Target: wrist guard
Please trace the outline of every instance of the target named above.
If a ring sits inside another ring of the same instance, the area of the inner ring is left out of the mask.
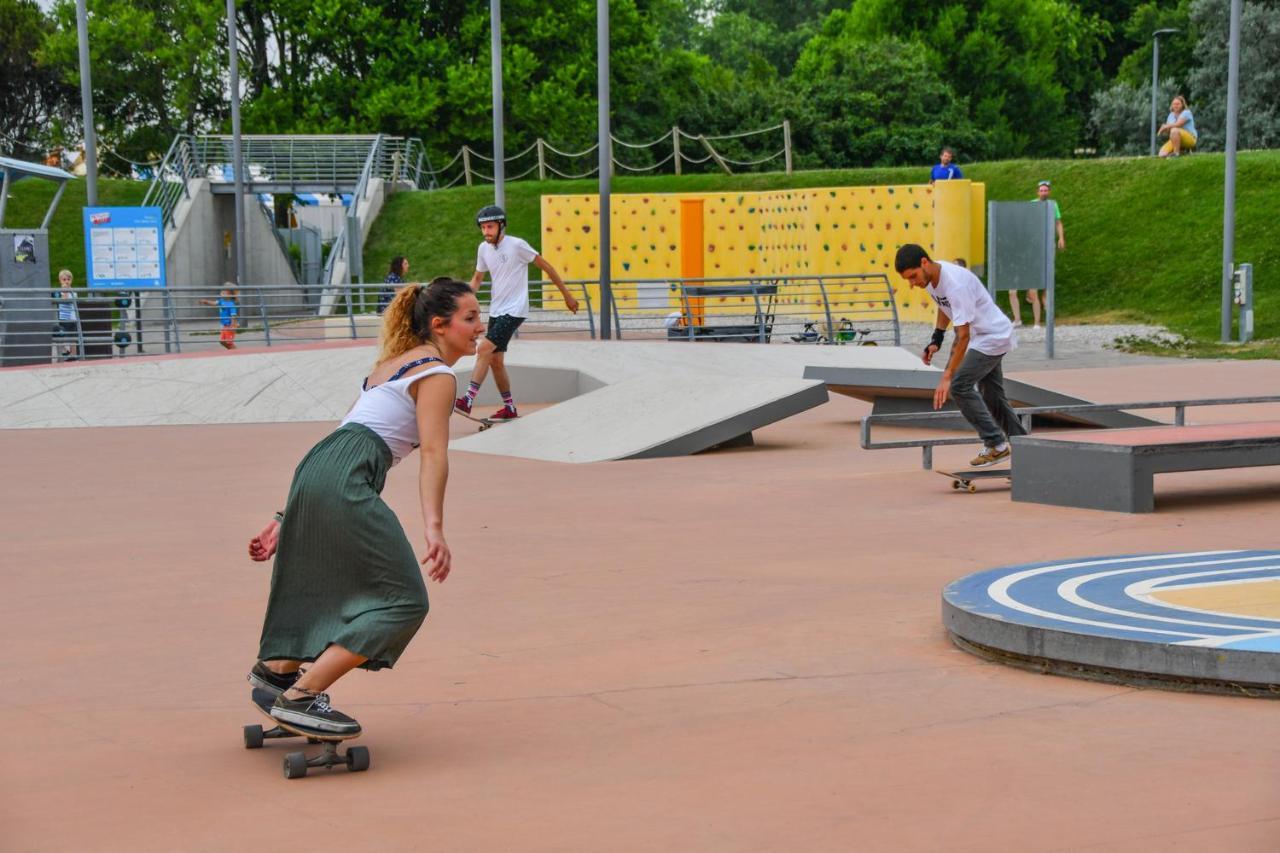
[[[935,328],[929,346],[934,346],[941,349],[945,339],[945,330]]]

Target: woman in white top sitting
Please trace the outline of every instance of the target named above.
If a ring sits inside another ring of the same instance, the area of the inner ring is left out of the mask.
[[[392,509],[379,497],[389,468],[419,447],[419,487],[426,542],[422,565],[430,579],[443,582],[451,571],[451,554],[443,533],[443,508],[447,475],[448,423],[457,389],[451,365],[464,355],[473,354],[484,330],[477,298],[466,283],[441,277],[430,284],[404,286],[384,312],[379,357],[354,406],[336,430],[313,447],[296,469],[285,509],[249,543],[250,558],[260,562],[276,555],[257,663],[248,676],[251,684],[276,696],[270,715],[292,725],[340,735],[360,732],[357,721],[331,707],[325,690],[356,666],[374,670],[394,665],[428,613],[427,592],[415,553]]]

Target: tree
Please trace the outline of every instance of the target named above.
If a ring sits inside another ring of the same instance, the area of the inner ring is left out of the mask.
[[[967,117],[967,104],[940,78],[928,60],[928,51],[922,44],[887,38],[863,42],[837,20],[806,45],[790,83],[798,113],[792,134],[804,165],[831,167],[880,166],[929,162],[945,143],[970,156],[984,156],[990,143]]]
[[[39,155],[49,147],[51,139],[73,92],[60,78],[58,70],[41,61],[40,53],[54,26],[33,0],[0,0],[0,31],[7,35],[0,43],[0,102],[5,106],[0,111],[0,151],[12,151],[25,158]]]
[[[1243,4],[1241,20],[1241,38],[1239,62],[1238,145],[1241,149],[1280,147],[1280,3],[1275,0],[1255,0]],[[1198,147],[1219,151],[1225,143],[1228,69],[1229,6],[1227,0],[1192,0],[1191,18],[1199,34],[1196,50],[1196,64],[1188,80],[1193,100],[1191,106],[1199,133]]]
[[[971,120],[990,137],[992,157],[1070,155],[1088,118],[1089,96],[1100,80],[1099,63],[1107,27],[1094,16],[1085,15],[1064,0],[957,0],[941,3],[922,0],[855,0],[843,23],[852,37],[868,42],[887,37],[914,39],[928,47],[931,64],[946,82],[969,103]]]
[[[95,116],[104,150],[142,161],[165,151],[176,133],[204,131],[228,111],[221,73],[227,55],[219,40],[223,5],[215,0],[94,0],[89,7],[88,27]],[[49,36],[43,57],[73,86],[79,88],[78,41],[74,0],[59,0],[53,11],[58,29]]]

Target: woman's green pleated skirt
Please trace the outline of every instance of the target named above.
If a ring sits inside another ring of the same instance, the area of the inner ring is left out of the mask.
[[[428,598],[417,558],[396,516],[380,496],[393,457],[385,442],[364,425],[347,423],[316,444],[296,468],[284,513],[258,658],[313,661],[332,643],[369,659],[361,666],[372,670],[393,666],[428,614]]]

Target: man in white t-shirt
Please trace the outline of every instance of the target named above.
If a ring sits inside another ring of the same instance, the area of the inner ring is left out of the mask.
[[[476,270],[470,282],[472,290],[478,292],[484,273],[489,272],[491,284],[489,318],[485,339],[478,345],[475,365],[467,392],[455,401],[455,409],[470,416],[474,401],[490,369],[502,397],[503,407],[491,416],[491,420],[510,420],[518,416],[505,363],[505,353],[516,330],[529,315],[529,287],[528,266],[531,262],[548,275],[560,292],[569,311],[576,314],[579,302],[570,294],[558,272],[523,239],[505,233],[506,213],[501,207],[490,204],[477,213],[477,223],[484,237],[477,250]]]
[[[1001,365],[1003,356],[1015,348],[1017,343],[1012,323],[997,307],[981,281],[967,269],[951,263],[933,261],[921,246],[907,243],[898,250],[894,267],[912,287],[923,288],[939,307],[932,339],[922,355],[927,366],[940,349],[949,325],[955,327],[955,342],[933,398],[934,409],[941,409],[949,397],[954,399],[962,415],[978,432],[984,443],[984,450],[969,463],[974,467],[990,466],[1010,456],[1008,437],[1026,433],[1005,395]]]

